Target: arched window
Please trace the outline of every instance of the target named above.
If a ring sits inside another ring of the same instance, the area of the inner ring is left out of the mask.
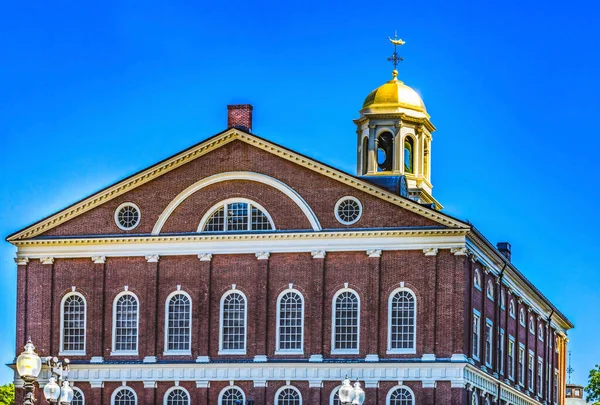
[[[475,288],[481,290],[481,275],[479,271],[480,270],[476,268],[474,271],[474,276],[473,281]]]
[[[386,404],[389,405],[413,405],[415,400],[412,391],[408,387],[404,387],[394,387],[388,392]]]
[[[393,353],[416,353],[416,299],[414,293],[408,289],[401,288],[392,292],[389,298],[388,313],[388,352]]]
[[[368,137],[363,138],[362,147],[362,151],[361,149],[362,155],[362,175],[366,175],[368,171],[368,159],[369,155],[368,142]]]
[[[529,330],[531,334],[535,334],[535,324],[533,316],[530,316],[529,321]]]
[[[519,311],[519,323],[523,326],[525,326],[525,313],[523,308],[522,307]]]
[[[138,333],[139,311],[139,306],[137,297],[131,293],[121,293],[116,298],[113,307],[113,352],[120,354],[137,354],[138,348]]]
[[[190,398],[188,392],[182,388],[178,387],[173,387],[166,392],[164,398],[164,405],[190,405]]]
[[[165,348],[165,352],[185,353],[189,353],[191,349],[191,318],[192,314],[191,301],[190,297],[185,293],[181,292],[177,292],[171,294],[167,299],[166,303]]]
[[[474,390],[471,395],[472,399],[471,401],[471,405],[479,405],[479,398],[478,394],[476,390]]]
[[[85,403],[83,392],[78,388],[74,387],[72,387],[73,391],[73,398],[71,402],[71,405],[84,405]]]
[[[245,403],[245,396],[242,390],[236,387],[227,387],[220,392],[219,399],[219,405],[237,405]]]
[[[233,290],[223,295],[221,302],[221,324],[220,330],[221,334],[220,345],[220,352],[227,354],[245,354],[246,350],[246,330],[247,310],[246,297],[239,291]]]
[[[283,387],[278,390],[275,396],[275,405],[301,405],[302,401],[301,394],[296,388],[287,386],[289,387]]]
[[[494,284],[492,280],[491,279],[487,281],[486,293],[487,297],[493,301],[494,299]]]
[[[333,320],[332,334],[333,348],[332,352],[337,353],[358,353],[359,345],[360,309],[360,302],[357,294],[353,290],[345,289],[340,291],[334,296],[333,303],[333,307],[332,322]]]
[[[413,163],[414,155],[414,142],[412,138],[406,135],[404,142],[404,168],[406,173],[414,173],[414,161]]]
[[[505,292],[504,288],[500,288],[500,303],[501,309],[505,309],[505,305],[506,299]]]
[[[259,231],[265,231],[275,229],[272,219],[265,209],[257,203],[246,199],[229,199],[219,203],[211,208],[206,215],[202,218],[198,231],[213,232]]]
[[[137,405],[137,396],[133,390],[128,387],[122,387],[113,392],[111,404],[114,405]]]
[[[291,353],[302,353],[303,350],[304,304],[303,296],[296,290],[288,290],[281,293],[278,298],[277,313],[277,350],[282,352]]]
[[[516,318],[516,311],[515,304],[513,299],[510,300],[509,309],[509,313],[512,318]]]
[[[388,171],[392,171],[393,167],[393,138],[391,132],[384,132],[378,136],[377,141],[377,163],[378,171],[383,172]]]
[[[342,404],[339,397],[339,390],[341,386],[337,386],[339,387],[334,388],[331,393],[330,396],[330,405],[342,405]]]
[[[544,341],[543,325],[540,323],[538,326],[538,338],[540,341]]]
[[[86,327],[86,302],[83,296],[78,293],[72,293],[62,298],[61,309],[61,352],[72,354],[76,354],[85,355]]]

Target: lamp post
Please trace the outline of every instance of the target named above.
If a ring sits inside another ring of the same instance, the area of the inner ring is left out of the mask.
[[[346,377],[342,384],[338,392],[338,394],[340,401],[343,405],[362,405],[365,400],[365,393],[362,389],[358,380],[354,383],[354,387],[352,386],[350,381],[347,376]]]
[[[73,398],[74,393],[69,383],[66,378],[69,368],[69,360],[65,359],[62,361],[55,357],[50,356],[43,359],[45,363],[49,368],[51,372],[51,376],[43,391],[45,399],[51,404],[56,404],[67,405],[71,403]],[[33,405],[35,401],[35,383],[42,367],[42,360],[35,352],[35,347],[29,338],[24,350],[17,358],[16,365],[17,371],[24,382],[24,387],[25,393],[23,405]]]

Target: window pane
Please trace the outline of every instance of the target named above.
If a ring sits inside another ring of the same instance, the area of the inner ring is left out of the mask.
[[[252,206],[252,230],[271,230],[272,228],[271,224],[266,215],[256,207]]]
[[[400,291],[393,296],[391,303],[390,313],[391,337],[391,349],[415,349],[415,300],[413,295],[407,291]]]
[[[189,405],[189,398],[187,394],[184,390],[180,389],[175,389],[169,393],[167,400],[167,405]]]
[[[242,231],[248,229],[248,204],[241,202],[237,202],[233,203],[227,204],[227,230],[232,231]]]
[[[222,335],[222,350],[245,350],[245,315],[246,305],[244,297],[237,293],[231,293],[223,300]]]
[[[137,351],[138,323],[138,303],[134,296],[128,294],[120,297],[116,303],[115,318],[115,351]]]
[[[84,401],[83,394],[79,391],[74,389],[73,392],[74,393],[72,403],[71,401],[71,405],[84,405]]]
[[[221,401],[221,405],[238,405],[242,403],[244,399],[243,395],[239,390],[235,388],[230,388],[232,389],[229,389],[223,393]]]
[[[398,388],[394,390],[390,396],[390,400],[389,405],[412,405],[413,401],[412,395],[407,389],[403,388]]]
[[[279,350],[302,350],[303,320],[303,315],[302,300],[299,294],[294,292],[289,292],[281,297],[279,308]]]
[[[83,298],[78,295],[71,295],[65,300],[63,308],[63,351],[85,351],[85,304]]]
[[[223,207],[214,213],[208,220],[205,225],[203,231],[224,231],[224,227],[225,211]]]
[[[182,350],[186,351],[190,350],[190,342],[191,304],[189,298],[183,294],[176,294],[169,300],[168,311],[167,350]]]
[[[358,323],[359,319],[358,306],[358,297],[352,292],[347,291],[338,295],[335,304],[335,332],[334,330],[335,349],[358,349]]]
[[[280,392],[277,398],[277,405],[301,405],[300,395],[297,391],[291,388],[286,388]]]
[[[136,399],[134,393],[129,389],[121,389],[115,396],[115,398],[114,405],[136,405]]]

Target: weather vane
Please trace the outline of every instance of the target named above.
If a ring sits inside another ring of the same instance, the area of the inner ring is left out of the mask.
[[[569,356],[569,365],[567,369],[568,377],[569,375],[568,382],[570,385],[571,383],[571,376],[574,371],[574,370],[571,366],[571,351],[568,352]]]
[[[394,79],[397,75],[397,67],[398,63],[404,60],[402,56],[398,56],[397,50],[397,46],[401,46],[405,44],[405,41],[404,41],[397,36],[397,32],[396,31],[393,39],[389,37],[388,38],[390,42],[394,45],[394,51],[393,53],[387,60],[393,63],[394,67],[393,73]]]

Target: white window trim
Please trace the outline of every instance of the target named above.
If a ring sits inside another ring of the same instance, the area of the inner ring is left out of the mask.
[[[518,346],[517,348],[515,337],[511,335],[508,335],[509,341],[513,343],[513,362],[511,370],[512,370],[512,374],[508,375],[509,380],[515,381],[515,370],[516,360],[518,356]],[[508,352],[508,345],[507,347],[507,354]]]
[[[304,354],[304,341],[305,333],[304,335],[305,327],[305,300],[303,294],[299,290],[292,288],[288,288],[280,293],[277,299],[276,318],[276,346],[275,355]],[[280,349],[280,305],[282,297],[286,294],[291,292],[295,293],[300,296],[302,306],[301,323],[301,348],[292,350],[288,349]]]
[[[536,390],[537,394],[541,396],[543,393],[543,387],[544,383],[543,379],[544,363],[542,356],[538,356],[537,366],[536,369],[535,384],[537,385]],[[540,370],[541,368],[541,372],[540,374]]]
[[[164,348],[163,355],[191,355],[192,341],[192,332],[193,306],[193,302],[191,296],[187,292],[180,290],[176,290],[169,294],[165,301],[164,324]],[[188,298],[190,303],[189,326],[190,331],[189,340],[189,350],[168,350],[168,327],[169,303],[172,297],[179,294],[183,295]]]
[[[478,310],[474,309],[473,308],[473,313],[474,317],[477,317],[479,321],[478,324],[477,336],[478,340],[477,347],[477,353],[473,352],[473,358],[478,361],[480,361],[481,346],[480,341],[481,343],[481,314]],[[471,337],[471,347],[473,344],[473,334]],[[473,330],[473,333],[475,333],[475,330]]]
[[[221,390],[218,397],[218,404],[220,405],[222,402],[224,393],[230,389],[234,389],[238,391],[242,394],[243,402],[241,403],[246,403],[246,396],[244,390],[239,387],[235,385],[228,385]]]
[[[341,224],[346,225],[350,225],[354,224],[360,220],[362,216],[363,212],[363,208],[361,202],[356,197],[350,196],[344,196],[337,201],[334,208],[334,213],[336,218]],[[359,208],[359,214],[355,220],[351,221],[345,221],[341,219],[338,213],[338,209],[341,204],[341,203],[346,200],[351,200],[357,203]]]
[[[342,288],[337,291],[334,295],[332,301],[331,345],[331,354],[359,354],[360,350],[360,336],[361,314],[361,301],[360,296],[354,289],[348,288]],[[357,339],[357,349],[335,349],[335,336],[336,314],[335,305],[337,297],[344,292],[350,292],[354,294],[357,298],[358,304]]]
[[[487,298],[493,301],[494,301],[494,283],[492,279],[490,279],[487,281],[486,288],[486,294]]]
[[[252,231],[255,232],[268,232],[276,230],[272,217],[263,206],[252,200],[244,198],[228,198],[230,199],[223,200],[218,203],[213,205],[203,216],[197,229],[197,233],[208,232],[203,230],[207,222],[218,209],[222,208],[226,205],[234,203],[245,203],[253,206],[260,210],[267,218],[270,223],[272,229],[268,230]],[[241,231],[230,231],[226,229],[227,219],[227,208],[224,211],[224,231],[209,231],[212,232],[220,232],[224,233],[229,232],[248,232],[253,230],[249,229]],[[250,208],[248,211],[248,226],[251,227],[252,211]]]
[[[130,291],[123,291],[114,298],[112,308],[112,339],[111,348],[112,350],[110,354],[112,356],[135,356],[139,354],[139,345],[140,325],[139,319],[140,317],[140,303],[139,299],[136,294]],[[131,350],[122,350],[116,351],[116,305],[119,299],[125,295],[131,295],[136,299],[137,303],[137,314],[136,323],[137,327],[136,342],[136,347],[138,350],[133,351]]]
[[[519,324],[522,326],[527,327],[525,318],[525,312],[524,308],[520,308],[519,311]],[[521,313],[524,316],[522,317],[521,318]]]
[[[85,405],[85,396],[82,390],[79,388],[72,385],[71,384],[71,389],[72,387],[73,391],[76,391],[80,393],[82,399],[83,405]]]
[[[474,287],[480,291],[482,291],[481,280],[482,282],[481,274],[479,271],[479,269],[475,268],[474,271],[473,279],[473,283]],[[475,281],[478,280],[478,282]]]
[[[413,290],[405,287],[401,287],[396,289],[389,295],[388,300],[388,335],[387,354],[416,354],[417,332],[417,297]],[[413,296],[414,302],[413,318],[414,320],[414,328],[413,349],[392,349],[391,339],[392,335],[391,313],[392,305],[392,301],[395,295],[402,291],[407,291]]]
[[[528,380],[528,390],[532,392],[534,391],[535,381],[535,373],[536,369],[535,358],[535,354],[533,350],[529,349],[528,351],[527,362],[527,374],[529,371],[529,360],[531,357],[532,361],[532,378]]]
[[[81,293],[75,291],[66,294],[62,299],[60,305],[60,346],[59,355],[61,356],[65,355],[78,356],[85,356],[86,352],[87,344],[86,345],[87,337],[87,301]],[[64,346],[64,306],[66,299],[72,296],[78,296],[83,299],[84,307],[84,350],[63,350]]]
[[[511,299],[509,303],[509,316],[514,319],[516,319],[516,314],[517,310],[516,305],[514,301],[514,299]],[[511,307],[511,303],[514,310],[515,311],[511,311],[510,309]]]
[[[543,330],[544,328],[542,324],[540,322],[538,325],[538,340],[542,342],[544,342],[544,334]]]
[[[519,377],[518,374],[518,364],[520,363],[521,359],[521,348],[522,350],[523,356],[523,360],[521,377],[518,382],[520,386],[524,387],[525,376],[527,372],[527,360],[526,356],[527,356],[525,345],[523,343],[519,342],[517,352],[517,377]]]
[[[221,298],[220,303],[219,335],[219,348],[218,355],[246,355],[248,343],[247,339],[248,321],[247,323],[248,313],[248,300],[245,294],[240,290],[236,289],[232,289],[224,293]],[[230,295],[235,293],[240,294],[243,298],[245,303],[244,308],[244,350],[232,349],[223,349],[223,307],[225,298]]]
[[[535,335],[536,332],[535,321],[533,316],[530,316],[529,321],[529,327],[528,325],[529,333]]]
[[[485,366],[491,368],[492,366],[492,360],[494,353],[493,343],[494,339],[493,340],[494,330],[493,321],[486,317],[486,328],[485,332],[487,335],[487,328],[489,325],[491,333],[489,335],[489,339],[484,334],[485,341],[487,345],[488,341],[490,345],[490,357],[488,360],[487,351],[485,347],[484,348],[484,358]]]
[[[498,362],[498,373],[501,375],[505,375],[506,371],[506,366],[505,361],[507,345],[505,343],[505,330],[502,328],[499,329],[498,343],[497,352],[501,354],[500,359]]]
[[[386,395],[386,405],[390,405],[391,397],[392,393],[398,389],[404,389],[408,391],[411,395],[412,399],[412,405],[416,404],[415,403],[415,395],[412,389],[411,390],[408,386],[402,385],[397,385],[389,389],[387,394]]]
[[[333,389],[330,394],[329,403],[330,405],[334,405],[334,401],[336,393],[338,393],[338,392],[341,387],[341,385],[339,385]]]
[[[125,202],[118,206],[114,214],[114,220],[118,228],[125,231],[129,231],[134,229],[140,224],[141,220],[141,216],[142,216],[140,208],[135,204],[131,202]],[[119,221],[118,217],[120,210],[126,206],[130,206],[135,208],[137,210],[138,214],[138,219],[134,226],[130,227],[125,227],[120,224]]]
[[[163,399],[163,405],[168,405],[168,397],[170,393],[176,390],[180,390],[185,392],[187,394],[188,400],[188,404],[192,405],[191,404],[191,397],[189,393],[184,387],[176,385],[168,389],[165,393]]]
[[[114,405],[115,403],[116,396],[120,391],[127,390],[132,392],[134,396],[136,405],[138,402],[138,397],[136,392],[135,391],[135,390],[128,386],[121,386],[114,390],[112,394],[111,395],[111,404]]]
[[[302,395],[299,389],[294,386],[290,385],[284,385],[277,390],[274,397],[274,403],[275,405],[279,405],[280,404],[279,400],[279,396],[281,392],[287,389],[291,389],[298,393],[300,399],[300,403],[303,404]]]

